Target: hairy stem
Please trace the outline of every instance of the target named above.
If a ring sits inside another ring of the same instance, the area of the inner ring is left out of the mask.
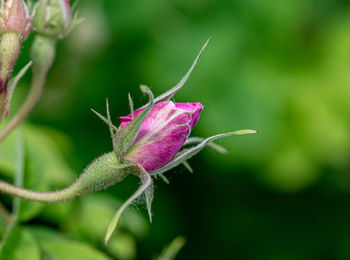
[[[67,188],[59,191],[53,192],[39,192],[26,189],[15,186],[2,181],[0,181],[0,189],[1,191],[10,195],[18,197],[23,199],[28,200],[45,203],[50,203],[61,202],[66,201],[72,199],[78,195],[80,189],[79,184],[75,183]]]
[[[71,200],[82,194],[103,189],[120,181],[124,176],[124,171],[120,168],[118,168],[119,162],[115,153],[111,152],[101,156],[92,162],[84,171],[77,180],[77,181],[67,188],[58,191],[50,192],[40,192],[22,188],[7,183],[3,181],[0,181],[0,190],[1,192],[27,200],[45,203],[56,203]]]

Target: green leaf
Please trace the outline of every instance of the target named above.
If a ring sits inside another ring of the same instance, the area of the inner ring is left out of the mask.
[[[59,188],[68,185],[74,181],[74,173],[65,161],[62,155],[58,150],[58,147],[52,137],[52,133],[38,127],[34,127],[27,124],[22,126],[23,134],[23,138],[26,145],[26,159],[28,163],[25,168],[24,179],[24,187],[39,191],[47,191],[53,188]],[[16,163],[15,152],[16,142],[15,138],[18,131],[16,131],[2,142],[0,148],[0,173],[12,178]],[[27,201],[22,201],[19,217],[21,221],[27,221],[38,215],[45,205],[43,204]]]
[[[37,164],[42,164],[42,170],[48,170],[45,174],[46,179],[55,187],[61,187],[70,184],[74,179],[75,174],[65,161],[61,153],[59,146],[64,139],[64,142],[69,142],[66,137],[62,134],[54,130],[33,126],[29,124],[25,124],[21,127],[23,132],[24,140],[26,144],[28,154],[34,153],[33,159],[39,163]],[[16,160],[15,155],[15,149],[16,135],[14,132],[2,142],[0,148],[0,173],[8,177],[13,177],[13,173],[15,169]],[[61,142],[58,145],[57,142]],[[41,177],[45,177],[42,174]],[[40,158],[41,154],[43,157]]]
[[[123,202],[108,194],[98,193],[96,194],[88,194],[80,198],[79,206],[72,210],[70,215],[65,222],[63,229],[68,231],[75,239],[83,239],[90,242],[90,244],[95,244],[100,245],[103,241],[106,229],[117,208],[123,204]],[[148,230],[148,224],[144,218],[139,212],[132,208],[130,208],[125,214],[124,220],[118,226],[118,235],[112,237],[110,240],[106,249],[111,255],[117,259],[134,259],[136,255],[136,241],[134,236],[140,237],[144,237]]]
[[[118,236],[113,237],[110,241],[107,248],[108,252],[112,255],[117,259],[135,259],[136,257],[137,250],[136,249],[136,243],[134,238],[129,234],[122,232],[118,232]]]
[[[69,239],[63,236],[56,232],[46,228],[29,228],[30,233],[36,238],[40,247],[45,253],[47,255],[53,260],[108,260],[112,258],[94,248],[88,244]]]
[[[77,201],[68,201],[66,202],[47,205],[46,204],[40,214],[40,219],[47,221],[49,223],[55,224],[60,226],[64,224],[67,220],[67,218],[71,218],[73,216],[71,216],[73,208],[77,206]]]
[[[61,154],[57,150],[55,145],[51,138],[49,138],[45,132],[39,128],[27,127],[24,132],[26,139],[28,153],[27,158],[28,162],[28,166],[25,177],[25,187],[35,190],[44,191],[48,191],[53,187],[55,188],[67,185],[73,182],[73,178],[74,174],[64,161]],[[27,221],[38,215],[45,205],[41,203],[27,201],[23,201],[21,208],[20,219],[23,221]]]
[[[0,246],[0,259],[14,259],[14,253],[18,244],[17,240],[20,235],[20,231],[18,225],[18,217],[20,209],[21,203],[21,199],[14,197],[13,200],[13,210],[10,217],[9,221],[2,238]],[[14,184],[19,187],[23,187],[24,161],[25,156],[24,151],[23,136],[22,138],[21,132],[17,131],[15,153],[14,158],[16,158],[15,170],[14,177]]]
[[[24,260],[22,259],[39,260],[40,258],[40,252],[39,247],[36,241],[32,235],[28,232],[19,227],[16,223],[10,235],[7,240],[2,246],[0,252],[0,260]]]
[[[22,205],[22,200],[18,198],[14,197],[13,200],[13,211],[11,215],[10,221],[7,226],[0,245],[0,260],[4,259],[9,260],[34,259],[32,260],[40,259],[39,249],[33,237],[29,233],[24,231],[19,227],[18,220]],[[25,160],[25,152],[23,140],[23,137],[20,131],[17,131],[16,142],[16,156],[15,177],[14,184],[19,187],[23,187]]]
[[[88,194],[80,198],[80,203],[71,213],[66,221],[67,225],[65,229],[72,231],[82,237],[88,238],[95,241],[103,241],[106,229],[111,219],[115,213],[115,209],[121,206],[123,202],[108,194],[97,193],[95,194]],[[148,230],[148,225],[145,219],[141,216],[139,212],[131,208],[125,214],[124,221],[120,225],[121,229],[125,230],[139,237],[144,236]]]
[[[41,172],[36,174],[38,178],[46,176],[45,177],[52,188],[57,188],[64,187],[72,183],[75,179],[76,175],[72,168],[68,165],[59,148],[60,144],[56,143],[56,136],[63,136],[58,141],[65,139],[66,142],[70,142],[62,133],[52,130],[47,130],[47,129],[30,125],[26,125],[24,132],[25,140],[27,144],[28,148],[28,153],[32,160],[33,160],[40,171]],[[55,132],[55,135],[51,134]]]

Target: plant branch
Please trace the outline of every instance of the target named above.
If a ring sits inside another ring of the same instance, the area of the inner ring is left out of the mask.
[[[0,180],[0,190],[5,193],[14,196],[27,200],[38,202],[47,203],[55,203],[70,200],[76,197],[80,192],[80,186],[77,182],[65,189],[59,191],[51,192],[39,192],[26,189],[15,186]]]
[[[110,152],[99,157],[92,162],[72,185],[64,189],[50,192],[42,192],[34,191],[13,185],[0,180],[0,191],[7,194],[27,200],[44,203],[55,203],[62,202],[74,199],[76,197],[89,192],[96,191],[106,188],[122,180],[124,173],[123,169],[116,167],[119,163],[116,155],[114,152]]]
[[[22,105],[18,111],[13,117],[5,126],[0,132],[0,142],[4,140],[27,116],[31,111],[36,104],[40,97],[42,92],[43,87],[46,81],[47,74],[49,70],[52,65],[55,55],[56,47],[56,42],[49,38],[40,35],[36,35],[32,46],[31,53],[32,63],[33,61],[32,70],[33,71],[32,78],[32,82],[30,90],[25,101]]]

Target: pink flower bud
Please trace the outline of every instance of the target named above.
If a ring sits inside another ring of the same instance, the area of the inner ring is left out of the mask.
[[[6,2],[2,1],[0,12],[1,13],[0,20],[0,31],[5,32],[15,32],[19,34],[23,37],[23,40],[27,38],[30,32],[31,28],[31,18],[29,12],[28,6],[26,4],[23,0],[7,0]]]
[[[148,172],[158,169],[169,163],[176,154],[181,148],[198,120],[203,107],[200,103],[174,103],[170,101],[156,103],[143,123],[130,150],[126,156],[126,159],[137,162]],[[120,127],[124,127],[132,121],[132,116],[130,113],[128,116],[120,117],[121,121]],[[140,109],[134,113],[135,118],[144,109]]]

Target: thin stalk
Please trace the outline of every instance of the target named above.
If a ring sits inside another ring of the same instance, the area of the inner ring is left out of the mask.
[[[21,198],[27,200],[44,203],[55,203],[67,201],[67,200],[71,200],[80,194],[81,190],[81,186],[79,182],[77,182],[65,189],[53,192],[39,192],[26,189],[15,186],[7,183],[3,181],[0,181],[0,190],[4,193]]]
[[[20,123],[24,120],[33,108],[39,99],[40,96],[45,82],[46,74],[41,73],[37,73],[33,78],[33,79],[30,91],[25,101],[21,107],[11,120],[8,122],[0,132],[0,142],[4,140]]]
[[[13,185],[0,180],[0,191],[10,195],[27,200],[44,203],[55,203],[62,202],[74,199],[76,197],[86,193],[104,189],[122,180],[125,175],[124,167],[118,167],[119,163],[117,156],[114,152],[109,152],[97,158],[90,164],[73,184],[66,188],[61,190],[49,192],[42,192],[30,190]]]
[[[32,82],[30,90],[25,101],[19,110],[0,132],[0,142],[4,140],[27,116],[31,111],[36,104],[40,97],[42,92],[43,87],[46,81],[47,74],[52,64],[55,57],[56,49],[56,41],[50,38],[37,34],[34,39],[31,50],[32,68]]]

